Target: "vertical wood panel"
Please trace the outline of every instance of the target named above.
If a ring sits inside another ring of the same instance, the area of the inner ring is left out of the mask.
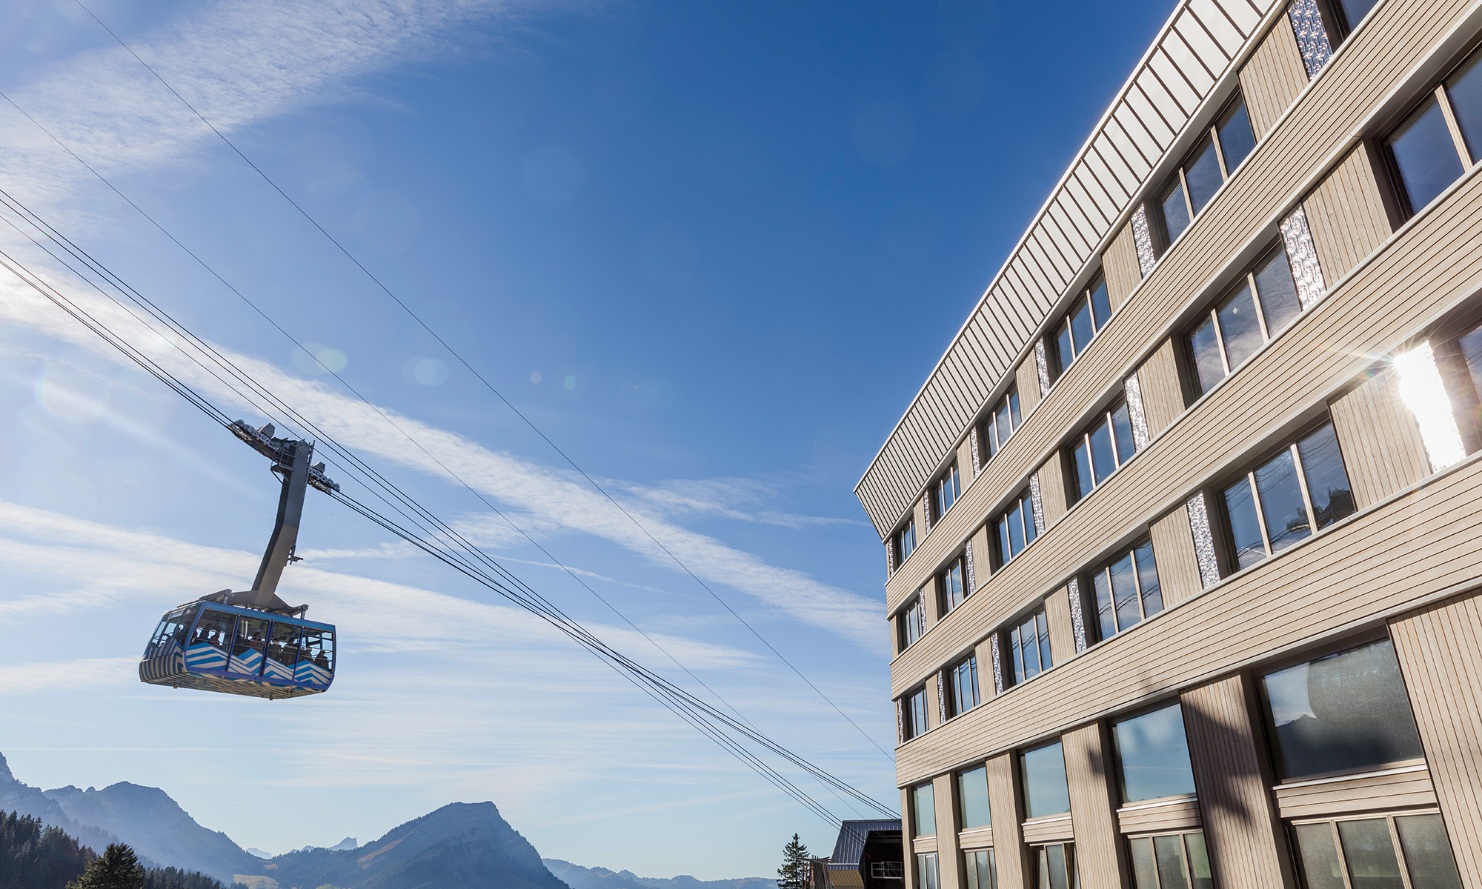
[[[998,871],[999,889],[1027,889],[1029,872],[1026,852],[1022,839],[1023,808],[1017,788],[1016,754],[1009,752],[991,758],[986,762],[994,838],[995,858]]]
[[[902,850],[904,866],[905,889],[917,889],[917,882],[915,870],[915,860],[913,848],[914,830],[914,824],[910,808],[911,798],[910,788],[900,788],[901,802],[899,810],[902,814]]]
[[[987,525],[978,526],[971,537],[974,561],[974,588],[983,585],[991,575],[989,535]]]
[[[1076,655],[1074,633],[1068,596],[1065,587],[1060,587],[1053,591],[1045,600],[1046,616],[1050,635],[1052,661],[1054,665],[1064,664]]]
[[[1166,429],[1182,414],[1186,407],[1176,354],[1177,344],[1174,338],[1170,337],[1142,364],[1137,373],[1151,436],[1155,438]]]
[[[1377,169],[1368,150],[1362,144],[1341,161],[1303,202],[1324,277],[1330,286],[1383,243],[1392,231]]]
[[[1309,81],[1290,22],[1284,17],[1279,17],[1238,75],[1252,125],[1258,138],[1264,137]]]
[[[1181,503],[1176,509],[1152,522],[1150,532],[1161,590],[1166,607],[1170,607],[1198,595],[1203,589],[1186,506]]]
[[[1126,885],[1127,865],[1117,828],[1110,747],[1099,722],[1062,734],[1062,741],[1071,801],[1072,820],[1075,836],[1077,866],[1082,886],[1111,887]]]
[[[1020,402],[1021,420],[1026,420],[1041,401],[1041,396],[1035,359],[1032,349],[1016,370],[1016,385]]]
[[[1414,484],[1429,474],[1427,457],[1418,428],[1410,412],[1401,401],[1398,390],[1397,371],[1387,367],[1330,404],[1330,410],[1357,507],[1362,509]]]
[[[1216,885],[1224,889],[1271,889],[1295,886],[1282,830],[1267,788],[1270,780],[1265,753],[1253,726],[1254,700],[1246,677],[1236,675],[1184,693],[1181,700],[1202,816]]]
[[[1065,476],[1063,471],[1060,452],[1058,450],[1036,471],[1039,478],[1046,528],[1051,527],[1065,515],[1069,507]]]
[[[1102,258],[1103,271],[1107,283],[1108,293],[1114,310],[1122,305],[1141,281],[1142,276],[1130,221],[1110,243]]]
[[[956,450],[956,456],[960,487],[964,490],[974,477],[971,441],[971,431],[968,435],[963,438]],[[980,450],[980,460],[983,455]]]
[[[933,783],[937,833],[937,849],[940,886],[945,888],[965,885],[960,875],[961,861],[958,833],[960,829],[957,815],[959,808],[957,802],[954,775],[949,773],[935,777]]]
[[[1476,629],[1482,617],[1482,605],[1475,594],[1441,603],[1395,621],[1390,628],[1423,744],[1432,780],[1464,885],[1482,885],[1482,773],[1482,660],[1476,645]]]

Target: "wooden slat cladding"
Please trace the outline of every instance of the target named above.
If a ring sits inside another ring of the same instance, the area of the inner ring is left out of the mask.
[[[1264,757],[1250,718],[1254,701],[1247,680],[1240,674],[1182,693],[1181,701],[1215,884],[1226,889],[1266,889],[1295,885],[1279,822],[1267,792],[1269,776],[1262,767]]]
[[[1153,700],[1209,676],[1217,676],[1294,646],[1318,643],[1444,592],[1482,583],[1482,459],[1473,459],[1428,484],[1299,544],[1198,597],[1095,646],[1079,656],[985,703],[943,727],[897,748],[897,782],[903,784],[995,752],[1021,746],[1076,725]]]
[[[949,773],[935,778],[933,789],[935,808],[939,879],[941,886],[954,886],[963,885],[960,877],[961,859],[957,838],[957,814],[959,809],[953,775]]]
[[[1174,338],[1170,337],[1142,364],[1137,373],[1151,436],[1155,437],[1170,426],[1182,414],[1186,407],[1183,387],[1180,377],[1176,354],[1177,344]]]
[[[1430,473],[1423,441],[1413,416],[1401,400],[1398,389],[1398,373],[1391,367],[1378,369],[1367,381],[1329,404],[1334,427],[1341,444],[1356,504],[1361,509],[1409,487]]]
[[[1107,285],[1108,294],[1114,310],[1122,305],[1143,279],[1136,250],[1132,226],[1129,221],[1109,244],[1102,258],[1102,265]]]
[[[1372,153],[1365,145],[1359,145],[1345,157],[1303,201],[1319,260],[1327,281],[1335,282],[1381,245],[1390,236],[1392,229],[1381,188],[1382,176],[1376,168]]]
[[[1162,801],[1150,804],[1140,804],[1123,807],[1116,812],[1120,831],[1124,834],[1143,834],[1198,829],[1203,825],[1198,800],[1192,797],[1170,801]]]
[[[969,850],[987,848],[994,846],[992,827],[981,827],[960,831],[958,835],[958,844],[960,849]]]
[[[1308,78],[1290,22],[1285,16],[1278,18],[1239,73],[1239,79],[1250,119],[1258,138],[1263,137],[1279,119],[1308,83]]]
[[[1378,774],[1319,781],[1309,781],[1277,787],[1274,793],[1279,814],[1284,819],[1341,815],[1432,806],[1436,806],[1436,797],[1429,774],[1424,765],[1409,769],[1391,770]]]
[[[1482,769],[1482,662],[1476,641],[1477,628],[1482,625],[1482,601],[1474,594],[1446,601],[1391,623],[1391,634],[1404,675],[1434,785],[1464,885],[1482,886]]]
[[[1128,865],[1117,830],[1115,810],[1111,746],[1100,724],[1094,723],[1065,733],[1062,738],[1076,843],[1076,861],[1082,886],[1121,886],[1127,884]]]
[[[1040,485],[1046,527],[1052,527],[1067,513],[1068,505],[1067,481],[1059,451],[1057,451],[1036,470]]]
[[[1074,830],[1071,815],[1036,819],[1024,822],[1021,827],[1024,842],[1030,844],[1043,844],[1073,840]]]
[[[941,456],[961,434],[970,418],[965,412],[978,409],[1060,297],[1083,281],[1099,249],[1147,178],[1197,112],[1212,110],[1202,107],[1274,0],[1187,0],[1179,5],[1000,270],[979,303],[856,486],[856,493],[880,536],[888,534]],[[942,399],[943,392],[962,389],[958,402]]]
[[[1021,421],[1027,419],[1038,405],[1041,399],[1041,395],[1036,364],[1032,351],[1019,366],[1016,371],[1016,386],[1020,401],[1021,415]]]
[[[1061,664],[1076,656],[1071,611],[1066,589],[1062,587],[1052,592],[1045,600],[1046,618],[1051,636],[1051,656],[1054,664]]]
[[[1132,524],[1171,509],[1193,486],[1252,442],[1251,417],[1288,418],[1336,393],[1371,362],[1363,357],[1395,348],[1482,273],[1476,252],[1465,250],[1482,207],[1476,175],[1472,175],[1443,203],[1432,207],[1380,256],[1335,290],[1179,421],[992,581],[975,611],[986,609],[981,632],[1080,565],[1089,544],[1129,534]],[[1055,391],[972,488],[964,514],[984,517],[1039,463],[1111,380],[1124,376],[1152,344],[1168,336],[1171,321],[1205,298],[1212,264],[1266,239],[1261,226],[1272,223],[1303,185],[1303,170],[1321,167],[1325,140],[1345,140],[1386,93],[1389,81],[1428,56],[1427,45],[1451,30],[1468,11],[1468,4],[1445,2],[1416,7],[1379,6],[1261,148],[1251,156],[1126,305],[1057,384]],[[895,608],[911,588],[898,578],[886,586],[889,605]]]
[[[1020,825],[1023,818],[1023,808],[1017,788],[1016,772],[1017,766],[1015,753],[1006,753],[991,758],[986,762],[991,816],[994,824],[995,859],[998,870],[999,885],[1005,889],[1027,885],[1029,868]]]
[[[1201,593],[1203,588],[1186,505],[1180,505],[1151,524],[1150,534],[1161,592],[1166,607],[1172,607]]]

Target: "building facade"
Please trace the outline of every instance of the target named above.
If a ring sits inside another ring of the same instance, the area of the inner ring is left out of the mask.
[[[1482,1],[1445,0],[1184,0],[1173,14],[866,471],[856,492],[885,544],[907,884],[912,889],[1406,888],[1482,886],[1482,293]]]

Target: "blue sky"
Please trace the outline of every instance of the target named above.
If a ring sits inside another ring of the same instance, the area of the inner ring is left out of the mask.
[[[98,0],[91,7],[540,427],[888,750],[892,745],[880,547],[851,493],[854,483],[1169,11],[1165,4],[1021,4],[319,0],[215,0],[195,4]],[[211,590],[249,585],[277,496],[261,459],[8,277],[0,282],[0,419],[0,747],[22,780],[47,786],[132,781],[166,787],[200,822],[272,852],[353,835],[364,841],[447,801],[491,799],[545,855],[654,875],[769,874],[792,831],[825,852],[833,832],[565,641],[312,491],[300,551],[282,589],[341,627],[345,654],[334,690],[318,699],[267,703],[142,687],[132,669],[159,612]],[[14,0],[0,12],[0,88],[452,467],[769,734],[894,807],[894,765],[778,662],[693,580],[676,569],[69,0]],[[649,665],[673,666],[462,489],[7,104],[0,103],[0,184],[201,335],[230,353],[564,607]],[[64,271],[50,271],[59,287],[89,298]],[[220,391],[229,414],[262,419]],[[47,270],[34,248],[16,255]]]

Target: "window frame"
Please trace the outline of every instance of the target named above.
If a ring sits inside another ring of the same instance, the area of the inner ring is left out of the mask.
[[[934,480],[931,486],[930,507],[933,511],[932,522],[938,522],[946,515],[961,496],[961,479],[957,462],[954,458],[949,464],[945,471]],[[948,490],[949,482],[952,493],[951,500],[944,503],[944,494]]]
[[[930,731],[929,708],[926,699],[926,687],[924,683],[900,697],[902,718],[901,722],[902,744],[923,736]],[[916,701],[920,701],[920,726],[916,724]]]
[[[944,710],[947,720],[953,719],[981,705],[983,696],[975,649],[970,651],[966,655],[955,660],[942,670],[942,676],[949,679],[949,684],[938,690],[944,697]],[[968,706],[964,706],[961,694],[964,687],[970,688],[972,700]],[[970,677],[966,687],[962,681],[964,668]]]
[[[1054,668],[1053,650],[1049,632],[1048,611],[1045,599],[1041,600],[1033,607],[1023,612],[1019,616],[1003,625],[999,630],[1001,655],[1005,662],[1001,666],[1006,691],[1030,681]],[[1030,622],[1035,625],[1035,651],[1038,668],[1032,675],[1028,673],[1024,654],[1025,646],[1017,639],[1022,639],[1021,629]],[[1049,664],[1044,664],[1042,656],[1047,650],[1050,655]],[[1038,634],[1043,624],[1043,638]]]
[[[1130,410],[1124,395],[1118,394],[1102,409],[1096,412],[1092,421],[1085,426],[1061,448],[1062,460],[1062,469],[1065,475],[1068,505],[1072,507],[1082,501],[1114,475],[1139,453],[1135,435],[1132,431]],[[1113,466],[1104,478],[1096,479],[1091,438],[1104,425],[1111,443]],[[1121,446],[1117,440],[1115,416],[1119,410],[1127,412],[1127,425],[1132,450],[1124,458],[1121,454]],[[1083,447],[1086,454],[1087,465],[1091,470],[1090,486],[1083,491],[1079,469],[1078,454]]]
[[[870,879],[904,881],[904,862],[889,860],[876,860],[870,862]]]
[[[1030,547],[1038,538],[1040,533],[1034,516],[1032,490],[1026,485],[1004,505],[990,520],[990,535],[991,567],[994,572],[1001,570]],[[1009,553],[1006,549],[1012,549],[1012,536],[1009,530],[1009,520],[1017,509],[1020,513],[1020,530],[1024,544],[1016,551]]]
[[[1079,289],[1076,296],[1061,314],[1056,324],[1046,337],[1050,382],[1052,387],[1086,350],[1104,328],[1114,314],[1104,270],[1098,269],[1089,280],[1086,286]],[[1083,305],[1091,321],[1092,333],[1084,344],[1077,343],[1072,320]],[[1106,301],[1106,317],[1099,319],[1094,296],[1099,289],[1104,293]],[[1067,362],[1061,351],[1059,343],[1062,330],[1070,341],[1072,354]]]
[[[1188,151],[1180,160],[1170,175],[1163,179],[1161,187],[1150,193],[1150,197],[1143,201],[1144,211],[1150,222],[1156,256],[1160,259],[1194,223],[1204,208],[1195,211],[1187,180],[1187,169],[1201,152],[1207,138],[1212,144],[1222,182],[1205,203],[1205,208],[1220,194],[1244,161],[1233,170],[1228,168],[1219,131],[1219,122],[1224,119],[1237,102],[1245,106],[1249,119],[1249,106],[1244,101],[1242,90],[1237,87],[1201,131]],[[1164,205],[1175,183],[1182,194],[1185,211],[1188,215],[1188,223],[1176,235],[1170,236],[1164,212]],[[1261,143],[1252,123],[1253,152]]]
[[[1048,862],[1048,849],[1052,847],[1061,847],[1063,855],[1067,879],[1067,889],[1079,889],[1080,884],[1075,859],[1075,840],[1062,840],[1053,842],[1032,844],[1028,846],[1031,868],[1031,883],[1036,886],[1052,886],[1049,876],[1041,873],[1041,856],[1045,856]]]
[[[914,553],[918,545],[915,529],[915,516],[913,515],[898,527],[891,537],[891,544],[895,552],[896,571],[900,569],[908,558]],[[910,549],[906,548],[906,539],[910,539]]]
[[[1295,283],[1295,275],[1291,270],[1291,257],[1287,255],[1284,243],[1279,238],[1253,261],[1210,302],[1207,309],[1196,316],[1193,323],[1186,325],[1180,337],[1182,358],[1187,380],[1185,388],[1186,407],[1206,395],[1251,361],[1268,345],[1298,322],[1307,312],[1298,293],[1299,312],[1286,326],[1273,332],[1263,304],[1255,273],[1280,252]],[[1238,364],[1231,364],[1225,341],[1225,333],[1218,316],[1219,308],[1243,287],[1249,290],[1262,338],[1261,344],[1248,356]],[[1203,388],[1198,372],[1198,354],[1194,347],[1194,336],[1208,322],[1215,333],[1215,342],[1223,373],[1220,379]]]
[[[1206,502],[1213,503],[1212,515],[1220,529],[1214,534],[1222,581],[1247,569],[1254,569],[1280,553],[1303,543],[1329,528],[1347,521],[1359,512],[1356,501],[1352,511],[1320,528],[1307,479],[1307,472],[1298,449],[1299,443],[1325,426],[1329,427],[1338,446],[1338,456],[1349,482],[1349,493],[1352,497],[1352,477],[1343,455],[1342,444],[1330,414],[1325,411],[1319,419],[1304,425],[1281,445],[1263,450],[1257,459],[1241,464],[1247,468],[1239,472],[1226,475],[1205,490]],[[1308,521],[1308,535],[1280,550],[1272,550],[1272,540],[1256,480],[1256,473],[1284,453],[1288,454],[1292,461],[1305,514]],[[1259,560],[1244,568],[1239,565],[1239,552],[1225,494],[1231,488],[1243,481],[1250,495],[1260,533],[1264,554]]]
[[[1188,835],[1199,834],[1205,847],[1205,861],[1213,867],[1212,857],[1209,853],[1208,838],[1204,834],[1204,827],[1197,827],[1128,835],[1125,838],[1128,856],[1128,868],[1134,889],[1162,889],[1162,879],[1156,865],[1156,840],[1163,837],[1179,837],[1182,854],[1184,885],[1191,887],[1195,885],[1191,859],[1188,849]],[[1140,841],[1147,841],[1152,845],[1155,864],[1153,874],[1155,883],[1154,887],[1143,887],[1138,881],[1134,863],[1135,857],[1133,844]]]
[[[899,651],[903,652],[919,641],[926,633],[926,626],[925,603],[923,598],[918,594],[911,599],[909,604],[896,613],[899,620],[898,637]],[[919,632],[912,638],[909,632],[911,626],[919,627]]]
[[[1088,648],[1116,637],[1167,611],[1169,607],[1163,596],[1162,577],[1158,577],[1159,597],[1165,602],[1158,611],[1148,614],[1146,604],[1146,592],[1137,562],[1137,551],[1146,545],[1153,563],[1154,573],[1158,572],[1156,549],[1152,543],[1150,534],[1143,534],[1125,547],[1117,547],[1112,556],[1102,560],[1092,568],[1081,572],[1078,576],[1081,603],[1083,614],[1094,616],[1085,621],[1088,633],[1095,633],[1094,640],[1088,639]],[[1102,635],[1099,605],[1095,590],[1094,578],[1102,573],[1108,575],[1107,584],[1111,590],[1110,571],[1113,565],[1128,557],[1132,558],[1132,571],[1140,617],[1136,623],[1122,628],[1113,591],[1111,614],[1116,630],[1110,635]]]
[[[1474,161],[1449,94],[1448,85],[1461,70],[1474,61],[1482,67],[1482,44],[1474,44],[1427,89],[1412,102],[1374,141],[1382,158],[1383,166],[1389,180],[1390,195],[1396,203],[1401,223],[1406,222],[1433,205],[1482,162],[1482,143],[1476,147],[1480,159]],[[1440,108],[1451,142],[1461,163],[1461,173],[1426,204],[1420,207],[1415,207],[1405,184],[1393,146],[1394,137],[1421,115],[1426,105],[1433,101]]]
[[[993,404],[980,424],[980,435],[987,451],[980,454],[980,464],[985,465],[994,458],[1017,432],[1022,425],[1019,396],[1016,384],[1012,384]],[[998,420],[1001,413],[1007,417],[1009,429],[1008,437],[999,438]]]
[[[1194,745],[1190,742],[1183,702],[1180,697],[1174,696],[1134,710],[1107,718],[1105,722],[1107,745],[1112,753],[1111,760],[1113,764],[1112,775],[1117,781],[1117,794],[1114,798],[1118,801],[1119,807],[1141,806],[1173,800],[1198,799],[1197,775],[1193,771]],[[1184,746],[1189,755],[1190,775],[1195,784],[1195,790],[1191,793],[1135,800],[1126,800],[1126,775],[1122,757],[1122,749],[1117,740],[1116,726],[1170,708],[1178,708],[1179,723],[1183,731]],[[1174,831],[1161,831],[1169,833],[1187,832],[1187,828]]]
[[[965,552],[958,554],[933,576],[933,585],[936,591],[938,606],[938,620],[941,620],[961,606],[972,593],[972,590],[968,589]],[[954,572],[960,589],[960,598],[954,602],[949,591],[949,581]]]
[[[1452,865],[1456,868],[1455,851],[1450,830],[1440,809],[1433,805],[1412,809],[1356,812],[1337,815],[1302,817],[1285,820],[1284,825],[1291,846],[1293,869],[1299,880],[1305,882],[1300,842],[1297,835],[1297,826],[1329,825],[1339,868],[1339,876],[1345,889],[1353,889],[1354,885],[1338,825],[1345,822],[1382,820],[1386,822],[1387,829],[1404,884],[1411,885],[1413,877],[1396,822],[1399,818],[1433,815],[1441,818],[1448,844],[1452,844]]]

